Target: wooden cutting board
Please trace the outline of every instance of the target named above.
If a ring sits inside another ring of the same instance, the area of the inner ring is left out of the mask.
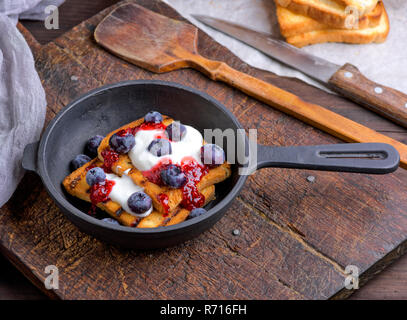
[[[228,212],[214,227],[197,238],[176,247],[153,251],[128,250],[105,244],[81,232],[64,217],[42,186],[40,178],[28,172],[13,197],[0,211],[0,249],[29,279],[51,297],[66,299],[311,299],[345,298],[353,292],[344,288],[346,266],[353,265],[359,268],[361,285],[405,252],[407,235],[407,171],[400,169],[392,175],[379,176],[279,169],[263,169],[250,176],[245,187]],[[259,143],[274,145],[305,145],[335,143],[339,140],[275,110],[225,85],[211,81],[196,71],[187,69],[158,75],[129,64],[98,47],[93,40],[93,32],[97,24],[111,11],[113,6],[84,22],[59,38],[42,47],[20,26],[32,49],[48,100],[47,123],[70,101],[89,90],[108,83],[131,79],[157,79],[177,82],[199,89],[218,99],[236,115],[245,128],[258,128]],[[225,61],[233,67],[293,92],[308,101],[315,102],[343,115],[351,115],[381,132],[394,131],[392,138],[404,137],[398,127],[344,99],[329,94],[295,79],[285,78],[250,67],[201,31],[199,37],[199,51],[206,57]],[[59,270],[59,289],[50,291],[44,288],[45,270],[46,265],[56,265]],[[137,0],[140,5],[173,18],[181,19],[177,13],[162,2],[149,0]],[[240,236],[231,234],[234,229],[240,230]],[[306,179],[310,176],[316,177],[312,183]]]

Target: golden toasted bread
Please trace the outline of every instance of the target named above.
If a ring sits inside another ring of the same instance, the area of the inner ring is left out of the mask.
[[[298,47],[319,43],[332,42],[339,42],[356,44],[379,43],[385,41],[389,32],[390,28],[387,12],[382,2],[379,2],[376,9],[374,11],[381,12],[379,25],[375,27],[355,30],[333,29],[310,18],[295,13],[277,5],[277,14],[281,32],[286,39],[287,42]]]
[[[155,210],[148,216],[143,218],[142,219],[136,227],[143,228],[151,228],[159,226],[167,226],[177,224],[185,220],[189,216],[190,211],[184,208],[178,207],[168,214],[161,213]],[[205,201],[204,206],[210,202],[215,199],[215,185],[211,185],[200,192],[205,196]]]
[[[276,4],[293,12],[313,19],[332,28],[339,29],[349,29],[354,22],[353,18],[356,17],[358,18],[357,28],[362,29],[377,26],[380,22],[379,17],[370,15],[368,14],[373,11],[377,4],[368,3],[370,4],[364,10],[355,12],[351,7],[339,2],[339,0],[275,0]]]
[[[306,16],[298,14],[290,10],[279,5],[276,6],[276,11],[280,29],[280,33],[286,38],[297,35],[315,31],[324,30],[339,30]],[[382,2],[379,2],[372,12],[367,15],[367,17],[370,21],[374,21],[372,25],[378,26],[385,10]]]
[[[355,8],[359,11],[360,15],[364,15],[369,13],[374,9],[378,2],[378,0],[362,0],[364,1],[358,0],[333,0],[340,4],[346,7],[351,7]]]
[[[127,174],[129,175],[135,184],[144,188],[144,190],[152,199],[154,208],[160,212],[164,212],[168,209],[169,213],[177,208],[183,199],[182,190],[180,189],[175,189],[165,186],[161,186],[149,181],[143,174],[143,173],[133,166],[131,160],[127,154],[120,154],[118,160],[111,167],[112,171],[116,174],[120,176],[127,170],[131,169]],[[201,192],[205,189],[228,178],[231,174],[231,168],[229,163],[225,162],[225,163],[217,167],[210,169],[206,175],[205,174],[197,185],[197,189]],[[98,157],[100,161],[104,160],[102,152],[110,149],[109,144],[109,140],[112,135],[117,132],[124,129],[139,127],[144,121],[143,117],[140,119],[132,122],[121,127],[107,135],[102,141],[98,149]],[[164,207],[160,199],[160,195],[165,195],[168,200],[168,207]],[[163,115],[163,123],[167,126],[175,120]]]
[[[121,224],[125,226],[143,228],[151,228],[175,224],[184,221],[188,216],[190,211],[187,210],[178,206],[167,214],[161,213],[156,210],[146,217],[142,218],[137,217],[123,210],[119,203],[109,200],[108,201],[98,203],[97,207],[108,213],[111,217],[115,219]],[[86,181],[87,167],[101,167],[103,163],[97,159],[94,159],[73,172],[63,180],[63,185],[69,194],[83,200],[90,202],[90,188]],[[205,204],[206,204],[215,198],[215,186],[213,185],[205,188],[201,191],[205,198]]]

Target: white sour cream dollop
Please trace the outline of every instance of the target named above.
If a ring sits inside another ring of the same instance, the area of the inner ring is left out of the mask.
[[[110,180],[115,182],[111,191],[108,197],[113,201],[119,203],[124,210],[129,213],[135,216],[140,217],[146,217],[151,213],[153,209],[152,207],[144,213],[140,214],[134,213],[129,207],[127,203],[128,198],[135,192],[143,192],[143,188],[135,184],[129,176],[127,175],[130,169],[127,169],[121,177],[114,174],[106,173],[107,180]]]
[[[128,153],[134,167],[141,171],[147,171],[151,169],[163,159],[170,159],[173,164],[181,164],[182,159],[186,157],[192,157],[200,164],[202,164],[200,157],[200,150],[203,143],[203,138],[199,131],[192,127],[185,124],[186,130],[185,136],[179,141],[170,141],[172,150],[172,154],[158,157],[149,152],[148,147],[153,140],[159,135],[165,137],[165,130],[141,130],[136,133],[135,138],[135,145]]]

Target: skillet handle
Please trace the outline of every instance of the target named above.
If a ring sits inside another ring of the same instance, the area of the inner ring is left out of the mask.
[[[23,153],[22,166],[25,170],[37,172],[37,157],[38,151],[39,141],[26,145]]]
[[[258,145],[257,160],[257,168],[274,167],[304,169],[344,172],[350,172],[374,174],[384,174],[394,172],[399,167],[400,157],[398,151],[390,145],[381,143],[355,143],[353,144],[339,144],[312,146],[274,147]]]

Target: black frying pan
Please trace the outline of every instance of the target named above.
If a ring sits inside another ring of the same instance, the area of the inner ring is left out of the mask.
[[[194,89],[177,84],[159,81],[127,81],[98,88],[77,99],[61,111],[51,122],[39,142],[27,146],[24,152],[23,167],[38,173],[50,195],[68,218],[83,231],[108,242],[131,248],[153,248],[170,246],[195,237],[218,221],[226,211],[245,183],[247,176],[239,175],[238,164],[232,165],[232,177],[216,186],[216,200],[210,203],[208,214],[171,226],[148,229],[133,228],[109,224],[88,215],[89,204],[68,195],[63,188],[62,181],[69,173],[69,162],[76,154],[83,153],[85,141],[90,137],[97,134],[105,135],[123,125],[144,116],[148,111],[155,110],[196,128],[202,132],[206,128],[243,129],[234,115],[215,99]],[[257,156],[258,168],[267,167],[277,167],[378,174],[390,173],[397,169],[399,162],[399,154],[392,146],[378,143],[368,144],[343,144],[316,146],[286,147],[275,147],[258,145]]]

